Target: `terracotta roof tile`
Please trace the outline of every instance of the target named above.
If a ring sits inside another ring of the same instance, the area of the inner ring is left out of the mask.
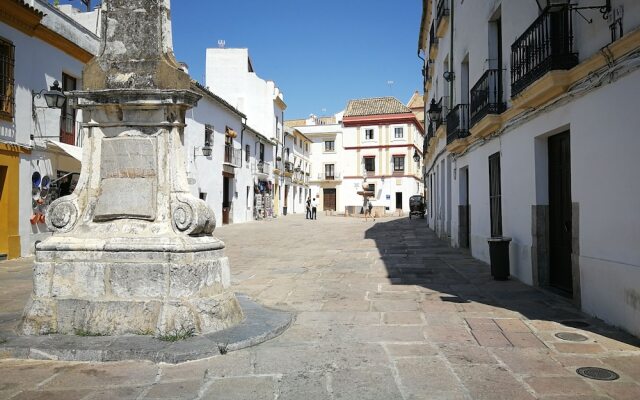
[[[393,97],[382,97],[378,98],[374,98],[353,100],[349,101],[347,108],[344,114],[344,117],[350,117],[376,115],[395,114],[411,113],[412,111],[398,100]]]

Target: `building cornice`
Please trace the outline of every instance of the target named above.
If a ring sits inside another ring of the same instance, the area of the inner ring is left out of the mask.
[[[414,144],[399,144],[395,145],[377,145],[355,146],[347,146],[343,148],[346,150],[357,150],[374,149],[378,149],[401,148],[414,148],[422,157],[422,151]]]
[[[403,113],[401,114],[395,114],[373,115],[364,116],[344,117],[343,120],[343,125],[346,127],[355,127],[373,125],[389,125],[397,123],[411,123],[415,125],[422,135],[424,135],[424,129],[417,119],[414,113]]]

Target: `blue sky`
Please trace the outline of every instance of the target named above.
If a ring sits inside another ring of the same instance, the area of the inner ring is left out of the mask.
[[[186,62],[194,79],[204,83],[205,48],[217,46],[218,39],[226,40],[226,47],[248,47],[255,70],[262,79],[274,80],[284,93],[287,106],[285,119],[304,118],[310,114],[329,115],[344,109],[349,99],[393,95],[405,104],[421,84],[421,61],[416,56],[422,2],[418,0],[241,0],[233,1],[211,0],[172,0],[174,50],[178,60]],[[60,0],[60,4],[69,4],[68,0]]]

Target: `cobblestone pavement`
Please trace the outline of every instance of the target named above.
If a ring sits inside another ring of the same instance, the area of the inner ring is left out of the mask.
[[[516,281],[498,282],[491,280],[486,265],[436,239],[422,220],[388,219],[366,222],[360,219],[321,216],[317,221],[308,221],[299,215],[277,220],[218,228],[216,234],[227,242],[236,291],[246,293],[264,305],[297,312],[296,322],[282,336],[259,346],[200,361],[176,365],[128,362],[102,364],[0,360],[0,399],[281,399],[510,399],[640,399],[640,349],[638,341],[578,312],[565,299],[535,290]],[[29,259],[0,263],[0,324],[15,324],[31,289]],[[576,375],[577,366],[605,367],[618,373],[621,379],[611,382],[589,380]],[[587,339],[581,342],[564,341],[554,336],[560,332],[582,333]],[[583,321],[590,325],[575,329],[568,321]]]

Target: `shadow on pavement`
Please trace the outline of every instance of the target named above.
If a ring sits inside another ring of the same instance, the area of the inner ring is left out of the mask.
[[[585,314],[575,307],[570,301],[550,292],[524,284],[512,276],[506,281],[497,281],[492,278],[489,265],[472,257],[468,250],[452,248],[427,227],[426,220],[402,218],[389,221],[380,221],[367,230],[365,238],[374,240],[392,285],[415,285],[426,289],[423,311],[442,310],[465,313],[465,318],[501,318],[502,309],[520,314],[523,319],[533,321],[546,321],[558,324],[548,324],[550,333],[579,329],[640,348],[640,339]]]

